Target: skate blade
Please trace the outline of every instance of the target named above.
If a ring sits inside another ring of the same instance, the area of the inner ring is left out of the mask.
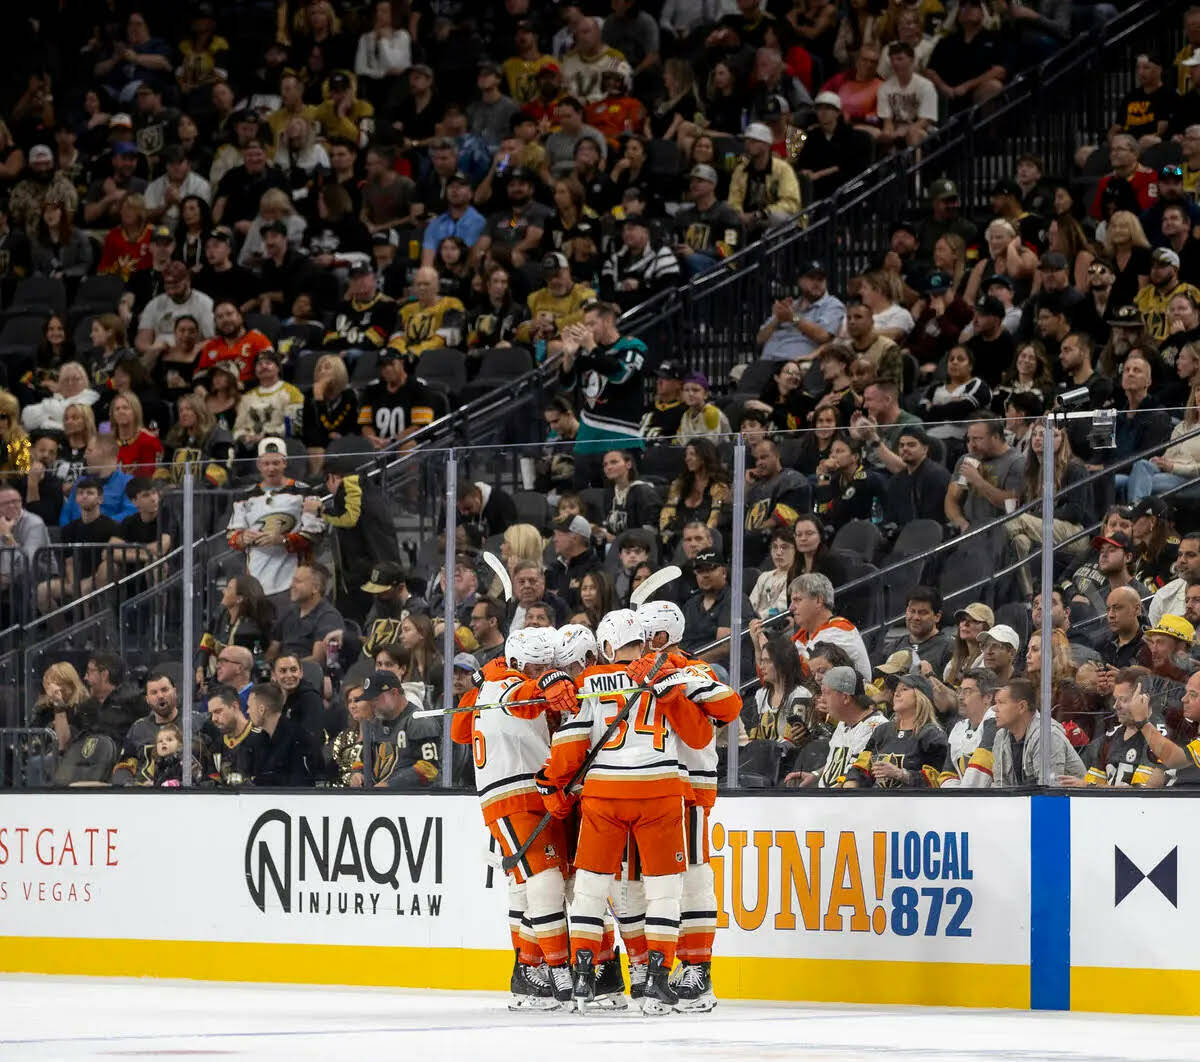
[[[673,1013],[676,1008],[672,1005],[647,997],[643,997],[641,1001],[641,1007],[643,1015],[652,1016],[658,1016]]]
[[[716,1007],[718,1000],[710,995],[691,1000],[681,999],[674,1009],[681,1013],[705,1013],[710,1012]]]
[[[513,996],[508,1005],[508,1011],[552,1011],[561,1009],[562,1004],[556,999],[545,997]]]
[[[597,997],[588,1004],[588,1009],[590,1013],[601,1012],[612,1012],[628,1010],[629,1004],[628,998],[622,994],[614,994]]]

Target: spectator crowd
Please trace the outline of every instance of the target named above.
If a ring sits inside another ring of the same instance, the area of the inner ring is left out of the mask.
[[[1200,695],[1190,684],[1200,597],[1194,478],[1200,473],[1200,112],[1200,13],[1188,11],[1180,53],[1139,55],[1129,96],[1064,176],[1025,153],[981,202],[964,202],[953,180],[933,180],[871,269],[831,291],[829,263],[811,260],[790,278],[730,380],[709,380],[686,356],[622,331],[623,311],[710,269],[894,151],[916,148],[952,114],[992,99],[1019,69],[1115,13],[1105,5],[943,5],[723,4],[608,5],[279,3],[260,6],[192,4],[45,24],[62,38],[35,67],[0,132],[0,283],[8,310],[0,334],[0,553],[43,616],[171,552],[180,532],[159,498],[189,464],[208,489],[228,499],[227,544],[238,556],[195,660],[137,668],[105,652],[49,666],[33,719],[56,732],[62,780],[167,785],[178,783],[427,786],[445,773],[469,785],[470,759],[441,764],[440,727],[411,714],[444,699],[444,592],[454,585],[453,695],[524,625],[595,624],[654,570],[673,560],[685,573],[664,590],[686,617],[685,650],[753,679],[740,730],[740,783],[751,787],[1186,783]],[[353,455],[403,447],[456,405],[544,365],[544,434],[523,484],[469,481],[458,488],[453,572],[439,566],[445,543],[400,543],[390,497]],[[1041,466],[1047,429],[1053,432],[1054,660],[1040,660]],[[1053,668],[1053,778],[1040,775],[1038,675]],[[733,540],[740,538],[748,636],[731,638]],[[196,745],[182,749],[181,685],[197,689]],[[909,557],[906,575],[881,590],[872,573]],[[481,557],[486,549],[508,566],[511,599]],[[733,483],[734,443],[746,447],[745,480]],[[51,544],[74,547],[56,564],[36,560]],[[1045,425],[1055,407],[1089,414]]]

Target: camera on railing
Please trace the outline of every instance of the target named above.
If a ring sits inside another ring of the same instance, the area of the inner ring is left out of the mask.
[[[1091,419],[1087,438],[1092,450],[1116,449],[1116,419],[1117,411],[1111,409],[1090,411],[1085,408],[1092,400],[1091,392],[1085,385],[1064,392],[1056,400],[1051,416],[1065,428],[1068,420]]]

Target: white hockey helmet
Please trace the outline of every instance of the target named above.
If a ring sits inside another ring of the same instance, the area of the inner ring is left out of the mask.
[[[645,632],[635,612],[629,609],[619,609],[607,613],[597,626],[596,640],[599,645],[601,654],[606,661],[612,662],[620,649],[628,645],[645,643]]]
[[[550,628],[523,628],[510,633],[505,644],[505,658],[510,664],[523,671],[529,666],[549,667],[554,665],[560,640],[557,630]]]
[[[643,627],[648,642],[659,632],[666,632],[668,639],[668,644],[675,645],[679,644],[684,634],[684,617],[678,606],[671,602],[663,601],[650,601],[639,606],[636,612],[637,618]]]
[[[560,644],[556,654],[555,663],[558,667],[563,668],[573,665],[587,665],[587,656],[590,652],[597,659],[599,654],[596,638],[590,629],[580,624],[568,624],[559,628]]]

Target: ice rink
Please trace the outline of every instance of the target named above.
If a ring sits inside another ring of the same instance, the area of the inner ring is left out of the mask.
[[[808,1059],[835,1062],[881,1058],[976,1062],[1056,1062],[1200,1058],[1200,1023],[1189,1019],[1024,1012],[723,1003],[710,1015],[645,1018],[633,1012],[593,1016],[509,1013],[504,995],[367,989],[60,978],[0,978],[0,1057],[4,1062],[106,1058],[329,1059],[507,1059],[550,1055],[575,1062],[652,1057],[694,1060],[741,1059]]]

